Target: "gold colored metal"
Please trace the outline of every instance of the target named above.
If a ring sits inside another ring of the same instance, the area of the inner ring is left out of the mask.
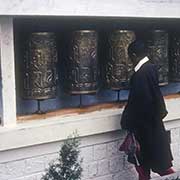
[[[24,86],[23,91],[23,97],[26,99],[31,99],[42,100],[56,97],[57,81],[58,76],[57,75],[57,59],[56,38],[54,34],[55,33],[45,32],[34,32],[33,34],[32,32],[26,42],[25,47],[24,63],[23,74],[24,74],[23,81]]]
[[[180,82],[180,33],[178,32],[173,32],[171,35],[171,44],[170,53],[171,51],[170,56],[170,63],[169,61],[170,69],[170,75],[169,75],[171,83],[172,82]]]
[[[147,42],[148,54],[153,63],[157,65],[158,70],[159,74],[159,85],[163,86],[168,84],[168,75],[169,71],[168,56],[168,34],[166,31],[162,30],[154,30],[148,33],[147,34]]]
[[[92,30],[80,30],[72,32],[71,32],[68,36],[66,40],[66,47],[67,47],[65,55],[64,64],[64,73],[63,78],[64,78],[63,82],[65,91],[71,94],[87,94],[96,93],[98,89],[98,84],[99,70],[97,53],[98,43],[98,35],[96,31]]]
[[[128,82],[132,73],[132,63],[128,56],[128,47],[135,39],[135,34],[133,31],[127,30],[115,30],[115,31],[108,33],[106,39],[107,37],[106,46],[105,44],[107,51],[105,52],[106,54],[105,61],[103,67],[104,65],[104,71],[105,83],[106,87],[107,87],[113,90],[118,90],[126,88],[128,88]]]

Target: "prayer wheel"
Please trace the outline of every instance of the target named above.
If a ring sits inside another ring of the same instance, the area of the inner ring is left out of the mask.
[[[105,86],[113,90],[119,90],[123,89],[128,88],[128,84],[130,77],[132,74],[132,63],[129,57],[128,56],[128,47],[135,39],[135,34],[133,31],[127,30],[116,30],[107,34],[107,40],[106,44],[107,50],[105,61],[106,61],[104,69],[105,73],[104,78],[105,76]]]
[[[92,94],[97,92],[98,88],[99,73],[98,60],[97,54],[98,42],[98,35],[96,31],[92,30],[79,30],[69,33],[66,40],[67,46],[66,44],[67,49],[65,54],[64,63],[64,81],[63,79],[64,88],[65,92],[76,95],[87,94]]]
[[[55,33],[47,32],[35,32],[30,34],[25,43],[25,47],[23,74],[23,98],[28,99],[43,100],[56,97],[57,85],[57,59],[56,38],[54,34]]]
[[[171,42],[170,57],[170,61],[169,63],[170,67],[170,71],[169,78],[171,82],[180,82],[180,33],[178,32],[173,32],[173,34],[171,34]]]
[[[168,56],[168,34],[166,31],[162,30],[154,30],[147,33],[147,45],[148,55],[152,62],[157,65],[159,76],[159,85],[164,85],[168,84],[168,75],[169,71]]]

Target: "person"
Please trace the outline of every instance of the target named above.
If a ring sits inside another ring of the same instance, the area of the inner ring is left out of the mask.
[[[133,64],[134,68],[134,73],[131,78],[130,83],[130,90],[127,104],[123,112],[121,120],[121,127],[133,133],[140,146],[140,150],[137,154],[138,162],[139,160],[140,165],[135,164],[135,168],[139,175],[139,180],[146,180],[150,179],[150,171],[157,173],[161,176],[170,174],[175,172],[172,167],[172,163],[173,157],[170,148],[170,144],[169,139],[162,120],[168,113],[166,109],[165,103],[158,84],[158,73],[156,65],[152,64],[147,56],[147,49],[142,41],[137,41],[137,40],[129,45],[128,50],[128,54]]]

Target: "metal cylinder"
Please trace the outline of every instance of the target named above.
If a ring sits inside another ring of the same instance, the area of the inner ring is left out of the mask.
[[[56,97],[57,83],[57,73],[56,69],[57,65],[57,58],[56,39],[54,33],[46,32],[34,32],[36,33],[31,33],[27,40],[25,44],[25,51],[24,60],[23,77],[24,81],[23,82],[23,97],[26,99],[31,99],[42,100]]]
[[[64,68],[65,69],[64,74],[64,80],[63,82],[65,91],[71,94],[87,94],[96,93],[98,89],[99,70],[98,63],[97,53],[98,41],[98,35],[96,31],[92,30],[77,30],[79,31],[74,31],[69,34],[68,33],[67,42],[67,49],[65,57]]]
[[[133,31],[125,30],[117,30],[110,33],[108,33],[107,38],[106,47],[107,45],[107,54],[105,59],[107,63],[104,63],[105,76],[105,86],[113,90],[118,90],[128,88],[128,84],[130,77],[132,74],[132,63],[128,56],[128,47],[135,39],[135,34]]]
[[[171,39],[170,43],[171,41],[170,57],[170,63],[169,61],[170,69],[169,78],[171,82],[180,82],[180,32],[173,32],[171,35]]]
[[[168,75],[169,71],[168,56],[168,34],[166,31],[162,30],[154,30],[152,31],[147,33],[147,43],[148,55],[152,62],[157,65],[159,76],[159,85],[164,85],[168,84]]]

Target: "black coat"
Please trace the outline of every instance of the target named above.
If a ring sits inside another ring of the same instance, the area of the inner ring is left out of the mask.
[[[172,166],[172,156],[168,139],[162,120],[167,114],[167,112],[162,94],[161,93],[158,83],[158,75],[156,67],[148,61],[136,72],[133,75],[130,82],[130,91],[129,95],[128,102],[122,115],[121,124],[122,128],[134,132],[137,140],[138,140],[141,148],[141,151],[139,157],[140,164],[146,167],[151,169],[155,172],[161,172],[167,169]]]

